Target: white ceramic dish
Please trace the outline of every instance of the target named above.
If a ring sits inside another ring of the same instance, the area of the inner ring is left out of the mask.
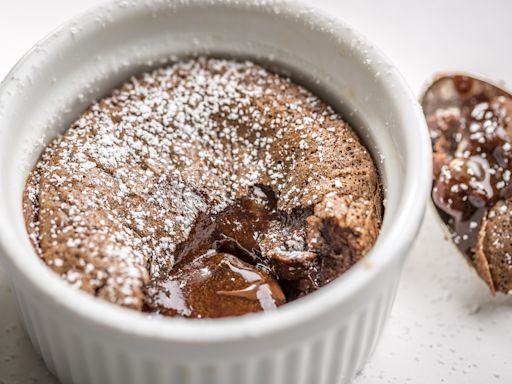
[[[392,304],[405,254],[417,232],[430,188],[430,145],[421,110],[399,74],[380,53],[350,28],[290,2],[249,2],[192,0],[180,1],[118,2],[99,8],[67,24],[41,42],[19,62],[0,87],[0,234],[3,262],[10,277],[25,325],[36,350],[41,353],[50,370],[66,383],[336,383],[348,381],[364,364],[377,341]],[[287,305],[276,312],[229,319],[192,321],[180,319],[152,318],[108,304],[70,288],[37,259],[26,236],[21,208],[21,194],[26,176],[48,138],[65,128],[91,102],[130,75],[170,57],[198,52],[252,58],[289,71],[295,78],[311,87],[348,117],[379,160],[386,189],[387,203],[382,232],[376,245],[365,259],[336,281],[303,299]]]

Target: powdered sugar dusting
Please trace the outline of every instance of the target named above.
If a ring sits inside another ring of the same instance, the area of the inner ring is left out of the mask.
[[[109,96],[92,105],[62,137],[57,138],[46,148],[27,185],[25,204],[30,235],[41,257],[69,283],[113,302],[140,309],[144,301],[144,290],[149,277],[158,277],[162,267],[174,263],[176,247],[187,238],[199,214],[217,214],[246,193],[249,187],[259,184],[270,186],[278,197],[278,208],[287,211],[316,204],[328,193],[369,201],[374,198],[378,178],[369,154],[351,130],[332,109],[305,89],[252,63],[200,58],[174,64],[133,78]],[[291,252],[303,247],[305,233],[287,240],[283,247]]]

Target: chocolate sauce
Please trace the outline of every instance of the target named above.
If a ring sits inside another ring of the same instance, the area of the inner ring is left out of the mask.
[[[498,201],[512,197],[512,185],[510,181],[512,166],[512,100],[504,91],[481,81],[465,76],[443,77],[433,84],[422,100],[423,107],[432,138],[434,167],[432,198],[441,217],[453,232],[453,240],[461,251],[474,263],[475,249],[482,220],[487,211]]]
[[[305,227],[305,218],[312,212],[308,210],[287,214],[277,209],[277,199],[272,189],[262,186],[254,186],[249,195],[242,198],[216,215],[203,214],[199,217],[186,241],[176,251],[177,258],[174,265],[170,265],[166,272],[152,282],[148,290],[152,299],[149,311],[155,311],[168,316],[179,316],[197,318],[231,316],[241,315],[246,313],[271,310],[286,302],[286,297],[269,265],[269,261],[262,256],[259,242],[272,224]]]
[[[156,307],[152,309],[164,315],[171,316],[180,316],[192,318],[212,318],[228,316],[239,316],[247,313],[272,310],[286,302],[284,295],[276,280],[266,272],[262,271],[232,255],[211,250],[187,263],[181,263],[171,270],[169,274],[156,285],[152,294]]]

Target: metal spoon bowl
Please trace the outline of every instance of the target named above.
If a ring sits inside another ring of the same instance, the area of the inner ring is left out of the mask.
[[[462,101],[484,92],[490,96],[502,96],[512,98],[512,96],[504,87],[490,81],[482,76],[472,75],[462,72],[456,73],[441,73],[434,76],[432,80],[425,85],[420,97],[420,103],[423,109],[425,115],[431,114],[440,108],[447,108],[451,106],[461,107]],[[463,81],[466,88],[466,92],[462,93],[460,91]]]
[[[462,73],[446,73],[436,75],[424,88],[420,98],[420,103],[426,117],[434,114],[439,110],[446,110],[453,107],[463,110],[470,104],[476,104],[485,98],[497,97],[501,96],[512,100],[512,95],[501,86],[493,83],[481,77]],[[495,257],[490,259],[485,256],[482,248],[473,255],[467,254],[460,249],[455,243],[451,241],[458,253],[464,257],[486,283],[493,294],[497,291],[512,294],[512,265],[507,268],[506,264],[503,264],[503,260],[497,261]],[[431,204],[435,209],[440,223],[449,238],[453,238],[454,231],[447,222],[448,216],[431,200]],[[496,284],[496,276],[505,276],[509,284]],[[487,210],[481,225],[486,225]],[[478,241],[480,242],[480,232]]]

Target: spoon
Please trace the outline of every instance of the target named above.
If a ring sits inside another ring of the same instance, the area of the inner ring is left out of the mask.
[[[512,294],[512,107],[512,95],[501,87],[483,79],[465,74],[444,74],[436,76],[423,92],[420,100],[431,134],[433,150],[433,179],[432,200],[443,226],[449,233],[457,248],[488,286],[492,293],[499,292]]]

